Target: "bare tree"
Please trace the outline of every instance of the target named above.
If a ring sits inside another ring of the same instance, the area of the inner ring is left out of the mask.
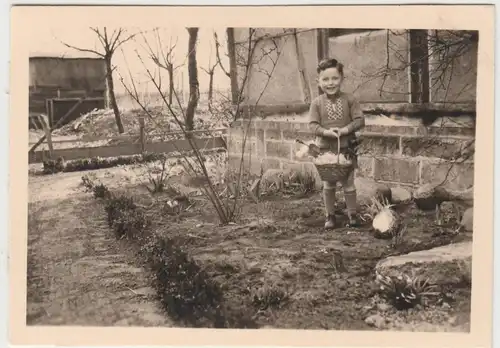
[[[175,65],[174,60],[174,51],[177,45],[177,38],[175,43],[172,43],[172,37],[170,38],[170,42],[165,51],[164,46],[161,37],[159,33],[159,29],[157,27],[154,31],[156,34],[158,52],[153,52],[151,46],[148,45],[149,55],[151,60],[159,67],[166,70],[168,75],[169,82],[168,95],[168,102],[172,105],[174,94],[174,74],[176,70],[182,66],[182,64],[178,65]]]
[[[119,133],[124,133],[124,127],[121,118],[120,112],[118,107],[114,90],[113,74],[114,68],[112,65],[112,59],[114,54],[118,48],[137,35],[138,34],[126,34],[125,29],[121,28],[116,29],[109,35],[106,27],[102,28],[89,28],[96,34],[102,47],[103,52],[92,49],[78,47],[62,42],[66,47],[77,50],[77,51],[91,53],[103,58],[105,62],[106,70],[106,79],[109,102],[114,113],[117,126]]]
[[[210,49],[210,56],[208,64],[208,68],[201,67],[201,69],[205,71],[209,76],[209,80],[208,99],[209,107],[210,109],[212,104],[213,98],[213,82],[215,70],[218,65],[217,59],[216,61],[213,65],[211,64],[212,56],[212,52]]]
[[[194,130],[194,117],[200,94],[199,89],[198,72],[196,56],[196,47],[198,36],[198,28],[187,28],[189,34],[188,51],[188,67],[189,89],[189,99],[186,111],[185,119],[186,129],[190,131]]]

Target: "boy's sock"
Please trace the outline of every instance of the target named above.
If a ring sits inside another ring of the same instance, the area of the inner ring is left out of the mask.
[[[344,194],[346,205],[348,215],[349,219],[352,219],[356,217],[357,209],[357,193],[355,189],[353,190],[344,190]]]
[[[332,188],[328,187],[329,188],[323,188],[323,196],[326,215],[326,216],[333,215],[334,215],[336,206],[336,188]]]

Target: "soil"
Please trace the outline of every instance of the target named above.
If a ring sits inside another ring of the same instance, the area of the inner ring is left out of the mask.
[[[26,325],[135,326],[172,326],[172,322],[163,313],[156,300],[156,294],[150,286],[150,276],[135,260],[133,254],[125,241],[117,242],[109,231],[101,205],[89,195],[83,195],[75,190],[81,175],[62,175],[65,180],[58,180],[61,176],[30,178],[30,192],[28,232],[27,303]],[[73,188],[69,183],[75,184]]]
[[[412,207],[404,213],[408,228],[404,243],[395,250],[385,241],[374,238],[368,228],[342,228],[329,232],[323,230],[324,219],[320,193],[301,198],[277,196],[268,198],[258,204],[247,202],[243,205],[242,219],[234,225],[220,226],[210,203],[201,197],[193,197],[190,209],[175,217],[165,213],[166,196],[158,195],[152,198],[142,186],[126,187],[126,194],[135,196],[147,206],[147,214],[153,217],[155,231],[177,240],[223,288],[226,305],[251,314],[258,327],[301,329],[449,331],[468,332],[470,319],[470,287],[447,288],[446,300],[432,302],[426,307],[403,312],[394,309],[378,296],[373,269],[377,261],[384,257],[472,239],[471,233],[451,234],[448,229],[434,226],[432,214],[424,214]],[[30,207],[30,223],[29,234],[28,321],[33,324],[68,324],[116,325],[121,322],[130,325],[175,325],[160,310],[156,300],[137,295],[129,289],[141,289],[149,286],[146,269],[139,272],[135,253],[125,251],[126,242],[116,242],[104,221],[103,207],[88,194],[78,193],[82,173],[64,173],[30,180],[30,192],[39,191]],[[124,169],[92,171],[112,190],[119,190]]]

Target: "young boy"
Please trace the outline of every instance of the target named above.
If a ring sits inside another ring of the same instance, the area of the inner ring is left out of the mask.
[[[354,184],[354,170],[357,166],[357,159],[353,151],[353,147],[356,139],[355,132],[365,126],[364,116],[358,102],[352,95],[344,93],[340,90],[343,80],[343,65],[335,59],[324,59],[319,64],[317,68],[319,88],[325,93],[312,100],[309,113],[311,130],[316,137],[316,142],[322,152],[329,151],[337,153],[337,137],[340,137],[340,153],[348,154],[353,162],[353,169],[346,179],[341,182],[344,194],[350,226],[358,226],[359,222],[356,215],[357,205],[356,188]],[[336,182],[325,182],[323,184],[323,196],[326,214],[325,229],[334,229],[336,225],[335,214]]]

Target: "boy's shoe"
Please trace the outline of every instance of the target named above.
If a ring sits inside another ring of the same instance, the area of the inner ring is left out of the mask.
[[[329,214],[331,215],[328,215],[326,220],[324,228],[327,230],[330,230],[335,229],[336,225],[336,219],[334,214]]]
[[[361,225],[360,219],[359,219],[357,215],[353,215],[348,217],[347,227],[360,227]]]

